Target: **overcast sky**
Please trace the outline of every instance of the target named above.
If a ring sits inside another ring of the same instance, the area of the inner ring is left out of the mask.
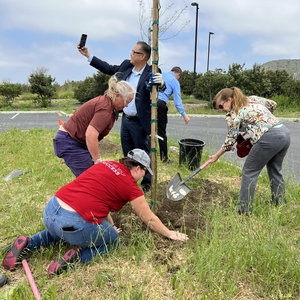
[[[91,76],[98,71],[92,68],[76,48],[82,33],[88,34],[87,46],[92,54],[112,64],[118,65],[125,59],[129,58],[133,47],[138,40],[148,41],[148,36],[142,35],[139,0],[116,0],[112,1],[86,0],[0,0],[0,83],[4,80],[13,83],[27,83],[30,73],[39,68],[47,68],[49,73],[61,85],[67,80],[84,80],[87,76]],[[209,69],[221,68],[227,71],[230,64],[234,63],[245,64],[245,69],[251,69],[254,63],[262,64],[271,60],[286,59],[299,59],[300,43],[300,0],[210,0],[208,1],[196,1],[199,5],[198,15],[197,56],[196,69],[197,73],[205,73],[207,68],[209,31],[215,34],[211,35]],[[192,0],[159,0],[161,8],[160,26],[166,25],[167,20],[174,19],[174,15],[186,7],[178,20],[161,37],[159,43],[159,66],[164,71],[168,71],[177,64],[184,70],[194,71],[195,34],[196,22],[196,7],[191,5]],[[145,12],[143,28],[145,32],[149,27],[153,1],[143,0]],[[172,4],[171,8],[167,9]]]

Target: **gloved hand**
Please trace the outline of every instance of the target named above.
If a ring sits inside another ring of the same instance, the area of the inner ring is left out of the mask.
[[[156,74],[151,74],[149,82],[151,85],[155,85],[160,87],[164,85],[164,81],[161,73],[154,73]]]

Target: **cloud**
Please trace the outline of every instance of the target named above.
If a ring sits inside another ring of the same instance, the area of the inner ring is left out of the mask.
[[[132,22],[136,17],[138,13],[138,5],[128,5],[128,1],[105,1],[107,2],[91,0],[90,1],[74,0],[66,0],[62,1],[54,0],[49,1],[29,0],[24,1],[12,0],[0,0],[2,11],[6,11],[1,15],[0,26],[6,30],[21,29],[28,31],[75,36],[78,36],[78,32],[88,32],[96,38],[115,37],[125,33],[130,35],[132,32],[136,33],[137,24]]]
[[[0,79],[10,77],[12,81],[26,82],[30,72],[38,67],[45,67],[61,84],[66,80],[82,80],[96,72],[77,51],[76,47],[82,33],[88,33],[87,45],[91,53],[113,64],[118,64],[128,57],[136,41],[141,39],[148,41],[148,29],[152,22],[151,10],[153,2],[149,0],[121,0],[109,1],[87,0],[42,0],[0,0],[0,36],[2,42],[0,46]],[[250,69],[254,63],[262,63],[276,59],[299,58],[300,39],[298,32],[300,21],[298,14],[300,5],[298,0],[229,0],[225,1],[211,0],[204,2],[199,2],[197,40],[197,72],[205,72],[207,63],[208,39],[209,31],[216,33],[211,37],[210,58],[210,69],[221,68],[227,70],[229,65],[233,63],[245,64]],[[161,6],[159,23],[161,28],[168,27],[168,31],[162,35],[159,45],[159,64],[167,71],[175,65],[180,65],[183,70],[193,71],[196,7],[191,5],[191,0],[163,0],[159,2]],[[140,1],[144,4],[144,18],[140,19]]]

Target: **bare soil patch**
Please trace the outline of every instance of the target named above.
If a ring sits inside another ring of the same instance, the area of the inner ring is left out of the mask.
[[[180,201],[173,201],[168,199],[166,195],[166,188],[169,182],[167,181],[158,183],[156,191],[157,193],[157,200],[155,204],[151,203],[151,192],[147,193],[146,196],[152,209],[155,213],[168,228],[175,230],[184,230],[189,236],[191,240],[198,234],[206,230],[205,218],[206,220],[206,214],[216,206],[228,207],[230,195],[226,187],[218,183],[205,179],[196,179],[199,183],[197,187],[192,189],[186,197]],[[123,243],[127,234],[131,236],[132,232],[127,221],[135,216],[135,215],[129,203],[123,207],[121,211],[113,214],[114,223],[122,229]],[[116,153],[121,149],[107,139],[101,142],[101,152]],[[155,245],[159,247],[164,247],[164,242],[161,240],[162,245]],[[169,247],[168,243],[166,242],[166,247]]]

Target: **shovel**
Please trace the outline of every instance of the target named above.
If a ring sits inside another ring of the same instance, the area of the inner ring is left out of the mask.
[[[186,178],[182,180],[180,174],[178,173],[171,179],[167,186],[166,193],[167,193],[167,197],[169,200],[176,201],[182,200],[190,191],[191,190],[185,183],[197,174],[209,164],[213,161],[209,159],[208,161],[207,161],[192,173]]]
[[[18,177],[24,174],[26,174],[32,172],[32,170],[28,170],[26,171],[18,169],[11,171],[10,173],[6,175],[3,179],[6,181],[12,180],[13,178]],[[45,165],[37,169],[34,170],[37,171],[44,169],[46,167],[50,167],[54,165],[55,164],[47,164],[49,165]],[[62,163],[64,163],[63,161]]]
[[[16,177],[18,177],[31,171],[26,171],[20,170],[16,169],[18,170],[14,170],[7,175],[3,178],[6,181],[8,181]]]

